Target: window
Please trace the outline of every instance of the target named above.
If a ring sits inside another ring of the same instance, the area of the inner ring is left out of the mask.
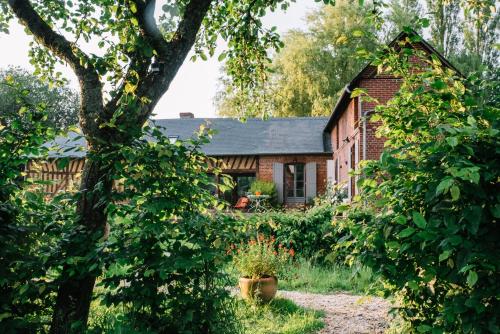
[[[236,176],[235,180],[236,182],[236,188],[237,194],[239,197],[244,196],[246,195],[250,188],[250,186],[256,179],[255,174],[251,174],[253,175],[244,175]]]
[[[234,188],[226,191],[223,195],[224,200],[234,205],[241,196],[246,196],[251,184],[255,181],[256,178],[255,173],[246,173],[244,174],[228,174],[233,180],[236,183]]]
[[[284,174],[285,182],[285,193],[287,198],[303,198],[305,195],[305,171],[304,164],[300,163],[296,163],[294,164],[289,164],[285,165],[285,176]]]

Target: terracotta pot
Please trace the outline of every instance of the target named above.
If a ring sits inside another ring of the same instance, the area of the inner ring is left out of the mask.
[[[278,281],[276,277],[272,276],[272,277],[254,279],[242,277],[239,280],[239,284],[241,295],[243,299],[252,300],[257,300],[261,302],[266,303],[272,300],[276,294],[277,291]]]

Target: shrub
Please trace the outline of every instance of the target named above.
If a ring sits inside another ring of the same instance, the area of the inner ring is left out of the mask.
[[[260,233],[266,237],[275,237],[277,243],[291,247],[301,256],[308,257],[314,257],[320,262],[325,260],[326,256],[330,254],[332,250],[332,244],[335,244],[337,239],[343,236],[341,229],[335,229],[332,223],[334,209],[331,205],[325,204],[319,206],[315,206],[306,210],[270,211],[264,213],[256,214],[247,217],[243,216],[226,216],[222,219],[227,220],[226,224],[233,226],[235,233],[233,233],[234,238],[231,242],[238,243],[242,241],[247,242],[249,239],[256,238]],[[332,260],[336,257],[330,256]]]
[[[437,60],[420,59],[427,66],[413,72],[407,61],[396,54],[391,54],[380,62],[380,67],[391,67],[397,76],[404,78],[400,92],[387,105],[377,108],[376,119],[382,122],[379,134],[387,138],[386,147],[379,161],[369,162],[361,171],[360,187],[362,198],[348,212],[348,220],[341,222],[350,232],[349,242],[352,255],[381,274],[386,284],[388,294],[395,294],[400,300],[399,314],[411,325],[411,332],[427,333],[498,333],[500,298],[500,231],[498,219],[500,215],[500,200],[498,185],[500,166],[498,116],[499,105],[498,96],[498,76],[482,82],[472,77],[467,83],[455,76],[450,70],[440,67]],[[411,49],[404,49],[407,55]]]
[[[43,105],[34,105],[29,103],[29,92],[8,77],[0,85],[8,85],[15,94],[16,103],[21,107],[14,113],[0,113],[0,333],[31,333],[40,332],[49,324],[56,287],[54,280],[57,276],[57,268],[49,273],[49,268],[58,249],[57,245],[63,226],[71,217],[66,215],[67,201],[60,197],[45,201],[43,193],[37,190],[37,186],[23,175],[22,167],[32,158],[46,158],[47,148],[42,146],[43,142],[55,136],[55,131],[47,126],[47,114]]]
[[[219,266],[225,259],[222,222],[215,221],[210,217],[208,209],[218,205],[216,198],[209,193],[213,180],[208,173],[207,157],[198,149],[207,138],[202,134],[199,139],[184,143],[179,141],[173,144],[154,127],[144,129],[155,141],[141,139],[126,147],[122,147],[106,160],[113,161],[116,172],[114,178],[122,180],[124,190],[114,194],[116,201],[108,209],[112,229],[107,244],[106,270],[101,286],[105,288],[105,305],[125,308],[123,323],[132,329],[150,332],[175,333],[238,333],[232,314],[232,302]]]
[[[277,196],[277,191],[276,186],[274,182],[261,180],[255,180],[250,186],[249,192],[250,191],[253,195],[257,192],[259,192],[263,195],[268,195],[274,198]]]

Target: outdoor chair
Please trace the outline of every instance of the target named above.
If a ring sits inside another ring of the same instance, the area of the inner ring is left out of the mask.
[[[234,207],[235,209],[242,210],[246,210],[248,207],[249,203],[249,199],[246,197],[240,197]]]

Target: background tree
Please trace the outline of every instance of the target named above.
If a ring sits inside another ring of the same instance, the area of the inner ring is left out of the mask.
[[[499,48],[500,36],[500,15],[494,3],[489,6],[475,7],[470,10],[465,11],[464,30],[464,45],[465,51],[463,55],[456,60],[463,65],[465,71],[469,72],[494,68],[499,66],[499,60],[500,52]]]
[[[459,0],[427,0],[427,10],[429,14],[430,22],[430,29],[431,41],[438,51],[440,51],[446,58],[456,54],[459,47],[461,29],[460,22],[460,13],[461,9]]]
[[[30,55],[37,71],[48,77],[57,79],[54,65],[58,62],[67,63],[75,73],[80,83],[81,100],[79,114],[80,125],[88,144],[88,155],[83,172],[76,212],[77,218],[75,232],[66,246],[66,257],[91,259],[78,264],[68,261],[63,267],[51,328],[52,333],[66,333],[85,329],[95,280],[101,271],[93,266],[99,260],[99,251],[95,243],[105,234],[107,223],[106,209],[110,201],[112,167],[100,158],[105,153],[130,143],[141,134],[141,129],[161,97],[168,89],[179,68],[194,45],[197,57],[206,58],[206,53],[213,55],[218,37],[227,41],[230,48],[219,57],[227,57],[227,68],[242,84],[250,82],[265,71],[268,49],[280,47],[279,36],[272,30],[264,29],[260,20],[268,9],[285,8],[290,4],[287,0],[270,1],[260,0],[243,1],[239,0],[214,1],[198,0],[166,1],[163,6],[162,26],[156,24],[154,0],[88,0],[57,2],[49,0],[10,0],[0,2],[0,29],[7,29],[9,20],[16,17],[34,37]],[[97,53],[87,51],[88,45],[95,43],[101,50]]]
[[[421,29],[418,29],[415,24],[418,18],[421,18],[423,13],[423,5],[421,0],[390,0],[388,3],[388,10],[385,18],[386,22],[385,23],[383,40],[390,41],[402,31],[404,27],[410,27],[417,28],[416,32],[421,33]]]
[[[66,128],[71,125],[78,124],[78,115],[79,101],[78,94],[74,91],[66,86],[50,85],[26,70],[18,67],[9,67],[8,69],[0,70],[0,81],[5,81],[6,77],[11,77],[18,85],[30,92],[25,98],[30,99],[29,103],[33,105],[44,104],[48,118],[48,123],[55,128]],[[16,100],[16,95],[12,87],[8,85],[0,85],[0,115],[4,116],[16,114],[21,106]]]
[[[338,93],[364,65],[366,61],[356,56],[361,56],[365,53],[356,54],[363,47],[367,52],[374,50],[377,44],[374,26],[369,24],[366,19],[369,12],[369,7],[360,7],[350,1],[337,1],[335,7],[325,6],[307,15],[307,31],[291,30],[284,38],[284,47],[281,52],[275,55],[267,81],[261,83],[249,92],[239,90],[231,79],[224,77],[215,102],[220,116],[259,116],[263,114],[278,117],[301,116],[317,116],[329,114]]]
[[[339,1],[335,7],[325,6],[307,15],[307,30],[290,30],[284,37],[284,48],[273,56],[271,70],[264,78],[249,89],[240,89],[237,82],[225,75],[220,78],[220,85],[214,102],[219,116],[244,117],[270,116],[279,117],[328,115],[335,102],[342,87],[352,79],[366,62],[357,56],[364,55],[359,50],[363,48],[370,53],[379,42],[385,43],[391,40],[408,25],[421,33],[431,35],[430,42],[465,74],[487,67],[498,66],[498,50],[495,46],[498,41],[498,27],[499,15],[494,9],[494,2],[488,1],[468,6],[464,1],[428,0],[391,0],[386,3],[387,9],[384,13],[384,22],[380,29],[367,22],[366,17],[370,15],[366,7],[358,7],[347,1]],[[420,27],[417,21],[425,16],[429,23],[429,28]],[[231,72],[224,68],[226,74]]]

